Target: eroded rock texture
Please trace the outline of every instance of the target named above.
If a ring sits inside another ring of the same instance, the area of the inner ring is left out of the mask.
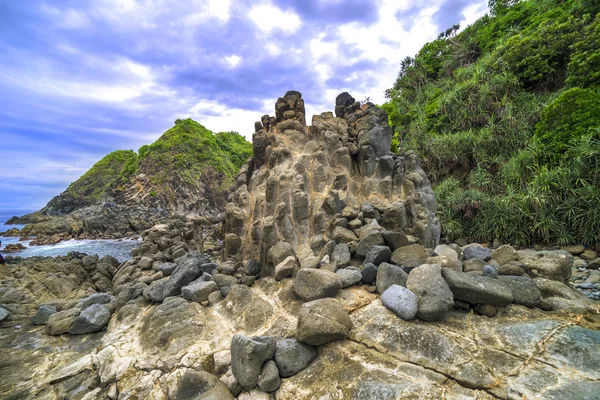
[[[436,204],[430,184],[415,155],[411,152],[400,156],[390,152],[392,130],[387,124],[387,114],[370,102],[360,106],[348,93],[341,93],[336,100],[335,116],[329,111],[313,117],[311,126],[306,126],[304,103],[300,92],[290,91],[276,102],[276,117],[263,116],[253,137],[254,157],[242,170],[238,178],[239,187],[232,195],[226,209],[224,231],[240,236],[243,243],[243,254],[238,255],[246,259],[254,258],[261,262],[263,275],[273,275],[274,262],[268,258],[269,249],[281,242],[289,243],[296,253],[304,245],[310,245],[313,237],[349,242],[359,241],[358,235],[353,231],[375,220],[387,231],[398,232],[417,237],[424,246],[434,248],[439,240],[440,226],[435,216]]]

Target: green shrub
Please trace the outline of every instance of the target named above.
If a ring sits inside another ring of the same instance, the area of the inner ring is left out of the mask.
[[[567,84],[571,86],[576,86],[584,88],[590,87],[597,88],[600,84],[600,50],[600,14],[598,14],[592,23],[584,28],[581,40],[573,45],[573,53],[568,65],[568,71]]]

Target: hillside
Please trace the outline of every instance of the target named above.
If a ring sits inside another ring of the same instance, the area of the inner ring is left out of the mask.
[[[384,106],[395,129],[394,151],[412,149],[417,153],[435,187],[444,236],[451,240],[461,237],[482,242],[497,239],[519,245],[539,243],[563,245],[578,243],[593,245],[600,242],[600,133],[600,22],[600,6],[596,1],[491,0],[490,13],[459,33],[456,25],[441,33],[437,39],[425,45],[416,56],[404,59],[397,80],[387,92],[389,100]]]
[[[29,224],[21,231],[21,235],[36,236],[40,242],[56,241],[68,237],[118,237],[139,232],[157,223],[192,213],[211,218],[216,217],[224,208],[228,192],[240,168],[252,154],[252,145],[236,132],[213,133],[200,124],[190,119],[176,121],[175,126],[167,131],[154,143],[142,146],[138,152],[119,150],[108,154],[62,193],[55,197],[39,212],[12,219],[8,222]],[[59,235],[50,240],[46,237]]]

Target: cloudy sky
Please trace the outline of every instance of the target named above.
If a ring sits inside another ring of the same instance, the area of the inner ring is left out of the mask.
[[[458,22],[464,27],[485,13],[488,0],[78,0],[0,0],[0,209],[28,209],[41,207],[106,154],[116,149],[134,149],[154,141],[179,118],[192,117],[213,131],[236,130],[250,139],[254,122],[266,113],[273,115],[275,99],[291,88],[303,93],[309,115],[333,109],[336,94],[346,90],[359,100],[369,96],[376,103],[384,102],[383,91],[392,85],[403,57],[415,54],[423,44],[435,38],[439,32]]]

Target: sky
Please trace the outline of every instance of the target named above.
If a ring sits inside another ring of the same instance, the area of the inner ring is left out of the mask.
[[[215,132],[235,130],[251,141],[254,124],[264,114],[274,115],[274,102],[288,90],[299,90],[305,99],[308,123],[311,115],[334,109],[336,95],[347,90],[359,101],[368,97],[377,104],[385,102],[384,91],[393,85],[403,58],[415,55],[423,44],[436,38],[438,33],[458,22],[465,27],[487,12],[487,0],[109,0],[0,0],[0,210],[37,209],[63,190],[109,152],[120,149],[136,149],[154,141],[179,118],[193,118]]]

